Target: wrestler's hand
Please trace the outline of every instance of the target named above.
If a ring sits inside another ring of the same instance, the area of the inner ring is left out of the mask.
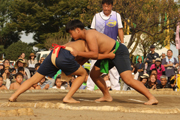
[[[73,48],[73,49],[74,50],[70,51],[73,56],[76,57],[78,55],[78,51],[77,50]]]
[[[108,55],[109,55],[109,59],[114,59],[115,57],[114,51],[116,50],[111,51]]]

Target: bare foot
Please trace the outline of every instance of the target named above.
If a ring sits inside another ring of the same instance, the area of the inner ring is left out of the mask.
[[[7,100],[10,102],[16,102],[17,101],[16,98],[11,97]]]
[[[80,103],[80,101],[76,101],[75,99],[71,98],[70,99],[64,98],[63,101],[65,103]]]
[[[110,96],[106,97],[104,96],[100,98],[95,100],[97,102],[110,102],[114,99]]]
[[[157,105],[158,104],[158,100],[155,98],[151,99],[148,99],[150,100],[144,103],[146,105]]]

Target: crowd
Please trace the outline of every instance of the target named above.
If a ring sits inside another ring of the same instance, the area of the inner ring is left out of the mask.
[[[170,50],[167,51],[167,55],[163,52],[161,56],[159,54],[155,52],[155,47],[153,44],[150,48],[150,52],[144,60],[141,56],[138,57],[137,62],[136,64],[132,63],[131,66],[133,78],[140,81],[149,89],[155,89],[170,88],[174,90],[177,88],[176,82],[177,74],[179,74],[180,70],[179,69],[179,64],[177,60],[173,56],[173,52],[174,51]],[[19,88],[22,83],[28,79],[33,76],[33,75],[38,69],[45,58],[42,57],[38,62],[35,58],[36,57],[34,53],[29,54],[29,60],[25,59],[25,53],[22,53],[18,58],[14,66],[10,64],[10,61],[6,59],[0,65],[0,89],[13,89],[15,90]],[[69,89],[71,86],[76,76],[72,76],[72,78],[69,83],[61,81],[61,71],[58,71],[56,75],[52,78],[48,76],[45,77],[38,83],[29,88],[30,90],[35,89]],[[111,89],[112,85],[109,75],[110,74],[106,74],[102,73],[101,77],[105,82],[109,90],[113,90],[112,87]],[[86,68],[87,74],[83,84],[81,85],[79,89],[86,89],[87,87],[87,82],[89,74],[90,71]],[[133,90],[133,89],[129,87],[129,86],[122,82],[121,77],[120,79],[120,83],[124,84],[122,85],[121,86],[121,90],[127,91],[128,90]],[[99,89],[95,84],[94,89],[95,90],[99,90]]]

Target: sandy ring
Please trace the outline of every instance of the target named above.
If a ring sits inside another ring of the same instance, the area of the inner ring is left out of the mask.
[[[13,116],[30,116],[34,115],[32,108],[19,108],[21,109],[7,110],[0,110],[0,117],[4,117]]]
[[[0,106],[5,107],[23,107],[40,108],[53,109],[57,109],[74,110],[87,110],[104,111],[116,111],[129,113],[133,112],[134,113],[147,113],[164,114],[173,114],[177,113],[180,114],[180,109],[176,108],[167,109],[163,109],[147,108],[127,108],[120,106],[112,107],[114,106],[71,106],[66,104],[60,103],[56,103],[56,104],[48,102],[44,102],[32,103],[13,103],[8,102],[4,103],[1,103]],[[28,108],[21,108],[23,109],[31,111],[30,113],[28,112],[23,113],[22,115],[33,115],[33,111]],[[7,113],[3,112],[2,113],[8,115],[9,112],[7,110]],[[15,111],[22,111],[21,109],[19,110],[19,109]],[[14,113],[13,115],[16,116],[18,115]],[[0,113],[0,115],[1,117],[2,115]],[[21,115],[20,112],[19,115]],[[1,113],[1,110],[0,112]]]

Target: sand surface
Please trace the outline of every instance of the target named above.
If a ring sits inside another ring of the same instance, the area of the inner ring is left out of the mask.
[[[92,110],[74,110],[66,109],[44,108],[38,108],[30,107],[33,109],[34,115],[32,116],[22,116],[4,117],[0,117],[0,120],[55,120],[59,119],[64,120],[109,120],[114,119],[114,120],[118,119],[127,120],[162,120],[179,120],[180,118],[180,113],[168,114],[146,113],[132,112],[110,111],[104,111],[98,110],[100,111]],[[106,106],[110,106],[115,107],[119,106],[123,107],[127,109],[143,109],[145,108],[151,110],[161,109],[162,110],[175,109],[179,109],[180,111],[180,94],[168,94],[160,93],[154,94],[157,99],[159,100],[159,104],[158,105],[148,106],[142,103],[148,100],[143,96],[134,92],[135,93],[116,93],[111,92],[111,94],[114,100],[111,102],[95,102],[94,100],[102,96],[103,95],[99,92],[78,92],[74,95],[74,99],[79,100],[82,102],[79,104],[66,104],[69,106],[75,107],[88,106],[101,107]],[[19,104],[34,103],[40,103],[38,102],[47,103],[54,103],[52,104],[62,103],[63,96],[64,97],[67,93],[67,91],[61,91],[55,92],[51,91],[46,93],[44,92],[28,92],[24,93],[17,99],[17,103]],[[1,91],[0,96],[0,104],[6,103],[8,98],[10,97],[12,93],[2,93]],[[27,106],[19,107],[5,106],[1,105],[0,110],[11,110],[21,108],[27,108]]]

